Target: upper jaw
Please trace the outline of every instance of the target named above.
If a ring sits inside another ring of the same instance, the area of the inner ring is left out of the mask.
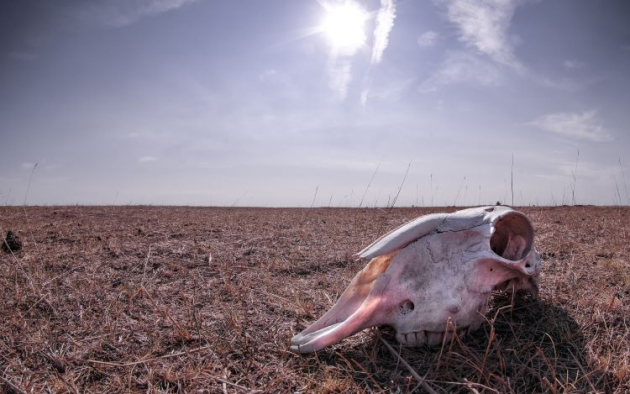
[[[457,326],[449,320],[444,326],[444,330],[434,331],[420,329],[405,331],[397,331],[396,335],[396,339],[402,346],[415,347],[423,345],[434,346],[440,344],[445,340],[451,340],[456,332],[458,337],[462,337],[468,334],[469,331],[473,331],[480,325],[476,323],[468,326]]]

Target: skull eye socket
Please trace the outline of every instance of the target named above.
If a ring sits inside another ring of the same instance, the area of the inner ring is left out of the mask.
[[[409,300],[406,300],[402,302],[399,307],[400,313],[403,315],[405,315],[409,313],[414,310],[414,306],[415,307],[413,302]]]
[[[522,215],[517,213],[509,213],[499,219],[494,226],[494,232],[490,240],[490,245],[493,252],[502,257],[509,260],[516,261],[521,259],[528,254],[532,247],[534,231],[528,219]]]

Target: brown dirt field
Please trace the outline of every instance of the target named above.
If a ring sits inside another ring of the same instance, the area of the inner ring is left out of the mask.
[[[290,338],[325,313],[364,263],[351,257],[379,235],[418,215],[454,209],[286,209],[137,207],[0,207],[0,231],[12,230],[23,240],[23,249],[13,255],[0,251],[0,391],[7,393],[82,393],[149,392],[153,393],[278,392],[420,392],[426,390],[380,338],[384,339],[437,393],[466,392],[581,392],[630,393],[630,208],[585,207],[523,208],[536,228],[535,244],[544,263],[539,300],[497,295],[481,329],[468,336],[436,348],[401,348],[396,344],[392,329],[370,329],[314,355],[300,356],[287,352]]]

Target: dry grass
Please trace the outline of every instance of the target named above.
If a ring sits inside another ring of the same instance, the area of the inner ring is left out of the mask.
[[[298,356],[288,352],[289,339],[328,309],[363,264],[350,256],[383,232],[430,209],[242,209],[138,207],[89,207],[9,208],[0,208],[0,231],[14,230],[23,239],[23,250],[14,255],[0,252],[0,390],[7,393],[74,392],[165,392],[391,392],[479,392],[587,392],[624,393],[630,391],[630,209],[624,208],[569,207],[524,209],[537,229],[536,244],[544,262],[540,300],[496,296],[484,327],[465,338],[457,338],[434,349],[400,349],[390,328],[368,330],[313,356]],[[418,376],[424,377],[428,386],[420,386]]]

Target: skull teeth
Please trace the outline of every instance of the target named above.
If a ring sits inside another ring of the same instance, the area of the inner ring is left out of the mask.
[[[439,332],[420,330],[422,331],[416,331],[404,333],[397,333],[396,338],[398,342],[404,346],[411,347],[417,347],[426,344],[430,346],[441,344],[444,340],[445,335],[448,342],[453,336],[453,331],[445,332]],[[470,327],[457,327],[457,334],[459,338],[465,336],[470,332]]]
[[[425,331],[413,331],[415,332],[401,333],[397,334],[397,338],[398,342],[405,346],[413,347],[415,346],[419,346],[427,342],[427,337]]]
[[[443,341],[444,332],[427,332],[427,343],[430,347],[431,346],[439,344]]]

